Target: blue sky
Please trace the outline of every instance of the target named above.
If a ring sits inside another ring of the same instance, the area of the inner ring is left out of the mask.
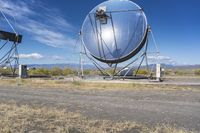
[[[81,27],[83,21],[89,11],[94,7],[104,1],[102,0],[0,0],[0,8],[6,14],[16,30],[18,32],[24,35],[23,43],[19,45],[20,62],[24,64],[59,63],[78,63],[79,58],[76,50],[75,49],[75,44],[78,37],[78,33]],[[148,22],[152,29],[159,48],[161,53],[160,60],[163,60],[169,63],[182,64],[200,64],[200,7],[199,9],[200,1],[198,0],[135,0],[133,1],[143,8],[148,19]],[[1,15],[0,20],[0,28],[7,30],[12,31]]]

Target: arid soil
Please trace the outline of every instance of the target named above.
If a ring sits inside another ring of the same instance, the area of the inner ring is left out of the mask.
[[[133,121],[138,123],[142,123],[148,126],[155,126],[159,124],[165,124],[174,126],[178,128],[183,128],[189,131],[193,131],[200,132],[200,92],[198,89],[200,90],[200,86],[195,86],[195,92],[191,89],[187,90],[170,90],[166,85],[166,89],[161,90],[147,89],[140,90],[130,89],[97,89],[83,89],[85,90],[70,88],[72,89],[50,88],[45,88],[35,87],[31,88],[14,86],[10,87],[0,86],[0,103],[6,104],[7,103],[15,103],[18,105],[23,105],[43,107],[55,107],[68,110],[72,112],[77,112],[88,118],[92,120],[101,120],[124,121]]]

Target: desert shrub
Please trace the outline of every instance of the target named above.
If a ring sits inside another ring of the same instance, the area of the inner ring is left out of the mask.
[[[84,70],[84,75],[90,75],[90,70]]]
[[[188,69],[184,70],[175,70],[174,73],[176,76],[189,76],[194,74],[192,70],[186,70]]]
[[[180,70],[176,70],[175,69],[174,74],[178,76],[182,76],[186,74],[186,73]]]
[[[137,74],[142,75],[148,75],[148,71],[146,70],[141,70],[143,69],[139,70]],[[135,74],[135,73],[134,72],[134,74]]]
[[[68,76],[77,75],[78,73],[77,71],[70,68],[68,68],[62,69],[58,67],[55,67],[51,69],[40,68],[34,69],[30,69],[28,73],[30,74],[28,75],[40,75],[55,76]],[[101,73],[97,70],[88,69],[84,70],[84,75],[98,75]]]
[[[86,69],[88,70],[84,70],[84,75],[99,75],[100,73],[96,70]]]
[[[173,75],[175,73],[171,70],[165,70],[165,75]]]
[[[195,70],[194,74],[195,72],[195,75],[200,76],[200,69],[196,69],[198,70]]]
[[[113,69],[107,69],[106,72],[110,74],[114,73],[113,72]]]
[[[63,70],[62,69],[58,67],[53,67],[55,68],[50,69],[50,75],[53,76],[62,76],[63,74]]]
[[[7,75],[12,74],[12,70],[9,68],[7,68],[3,69],[5,68],[0,68],[0,75]]]
[[[29,75],[49,75],[47,76],[51,75],[50,70],[43,68],[39,68],[37,69],[33,69],[29,70],[28,74],[29,72]]]
[[[66,76],[70,75],[74,75],[76,72],[69,68],[65,68],[64,70],[63,68],[63,75]]]
[[[28,71],[29,75],[40,75],[55,76],[63,76],[74,75],[76,72],[72,69],[68,68],[62,69],[58,67],[55,67],[51,69],[39,68],[35,69],[31,69]]]

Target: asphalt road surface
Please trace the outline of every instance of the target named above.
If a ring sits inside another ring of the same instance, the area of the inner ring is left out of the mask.
[[[59,107],[65,108],[71,111],[77,111],[90,118],[91,119],[103,119],[119,121],[123,120],[134,121],[141,123],[144,123],[151,126],[159,123],[164,124],[174,125],[180,128],[185,128],[189,130],[193,130],[200,131],[200,91],[173,91],[143,90],[139,91],[133,90],[94,90],[60,89],[35,89],[15,87],[0,87],[0,103],[15,102],[18,104],[26,104],[35,106],[36,105],[40,106]]]

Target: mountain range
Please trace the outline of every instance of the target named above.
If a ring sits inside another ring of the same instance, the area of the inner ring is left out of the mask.
[[[43,68],[50,69],[55,67],[62,68],[62,69],[65,68],[79,69],[80,67],[80,65],[78,64],[28,64],[30,65],[26,65],[30,68]],[[174,65],[166,64],[162,64],[162,66],[166,69],[200,69],[200,65]],[[96,69],[96,67],[94,65],[90,64],[86,64],[82,67],[84,67],[84,69]],[[151,64],[150,66],[152,66]]]

